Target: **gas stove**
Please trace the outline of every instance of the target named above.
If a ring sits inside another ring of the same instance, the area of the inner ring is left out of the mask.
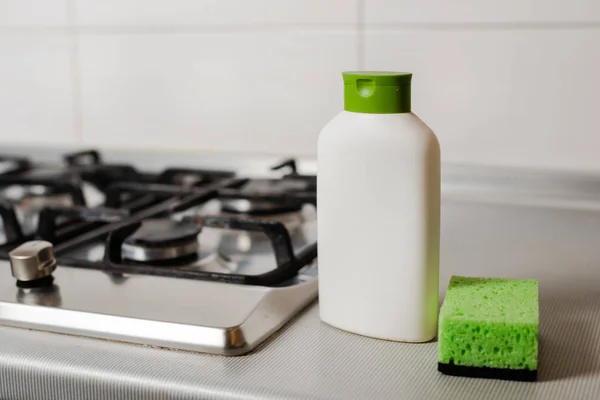
[[[245,176],[243,170],[201,169],[178,167],[149,172],[132,165],[105,163],[100,153],[94,150],[68,154],[54,163],[40,163],[23,156],[0,156],[0,263],[4,264],[4,279],[0,279],[0,325],[177,349],[229,355],[246,354],[269,337],[317,297],[316,176],[299,174],[294,159],[275,164],[261,176]]]

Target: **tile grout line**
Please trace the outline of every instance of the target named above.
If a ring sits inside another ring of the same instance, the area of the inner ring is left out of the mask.
[[[409,22],[387,23],[365,23],[365,0],[358,0],[358,22],[350,24],[303,23],[281,24],[260,24],[208,25],[204,24],[178,25],[167,24],[163,25],[144,25],[78,26],[74,21],[67,26],[0,26],[0,34],[22,34],[51,33],[64,34],[75,33],[79,35],[117,35],[140,34],[203,34],[276,33],[286,32],[293,33],[340,33],[355,32],[359,30],[366,31],[367,25],[370,32],[417,31],[507,31],[522,30],[526,31],[537,30],[549,31],[566,30],[600,29],[600,21],[594,22]],[[68,19],[76,19],[75,0],[69,0]]]
[[[79,144],[82,144],[84,139],[83,128],[82,100],[81,95],[81,77],[79,53],[79,39],[76,25],[77,19],[75,0],[68,0],[67,5],[67,17],[70,48],[70,58],[72,95],[73,119],[73,128],[78,140]]]
[[[21,34],[32,34],[44,32],[49,33],[69,33],[74,31],[80,35],[160,34],[219,34],[260,33],[340,33],[355,32],[357,23],[296,23],[232,24],[217,24],[213,25],[201,24],[192,24],[176,25],[170,24],[158,25],[101,25],[81,26],[70,23],[66,26],[0,26],[0,33]],[[77,13],[73,9],[69,14]]]
[[[368,0],[358,0],[358,8],[357,41],[357,64],[358,70],[365,70],[366,61],[365,24],[365,2]]]
[[[365,20],[363,28],[366,30],[367,26],[370,31],[382,32],[391,31],[513,31],[517,30],[526,31],[546,31],[600,29],[600,21],[582,22],[584,21],[564,22],[555,21],[545,22],[535,21],[513,22],[508,21],[496,22],[478,22],[466,21],[444,22],[440,21],[434,22],[410,22],[368,23]]]

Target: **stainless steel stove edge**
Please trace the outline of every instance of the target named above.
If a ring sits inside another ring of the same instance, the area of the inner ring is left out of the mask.
[[[305,282],[286,287],[269,289],[267,293],[250,313],[247,319],[237,326],[223,327],[210,327],[146,319],[135,318],[71,310],[57,307],[23,304],[4,301],[0,301],[0,325],[71,335],[97,338],[112,341],[126,342],[171,349],[235,356],[246,354],[253,350],[275,332],[281,328],[296,314],[315,300],[317,296],[317,279],[311,279]]]

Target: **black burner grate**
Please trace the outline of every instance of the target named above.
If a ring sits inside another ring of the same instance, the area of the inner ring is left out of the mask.
[[[238,179],[231,171],[183,168],[170,168],[158,173],[140,172],[130,165],[104,163],[101,155],[96,149],[64,155],[64,165],[48,167],[19,157],[0,157],[0,161],[9,165],[0,175],[0,188],[10,186],[40,186],[49,193],[69,194],[73,206],[46,207],[39,212],[37,230],[31,234],[23,234],[15,204],[0,198],[0,212],[6,240],[0,247],[0,258],[6,259],[10,250],[28,240],[41,239],[53,242],[60,266],[91,268],[105,271],[114,277],[124,274],[141,274],[252,285],[275,286],[293,277],[304,267],[310,264],[317,256],[316,242],[308,245],[296,254],[293,249],[290,234],[282,223],[259,218],[270,213],[297,211],[306,204],[316,205],[316,180],[314,176],[297,174],[295,160],[287,160],[275,166],[273,170],[288,168],[292,171],[278,179]],[[123,259],[122,248],[127,239],[133,235],[148,218],[169,218],[174,214],[205,204],[214,199],[221,201],[222,211],[227,211],[225,205],[228,200],[242,200],[254,204],[254,211],[237,213],[229,216],[204,216],[184,217],[184,222],[196,226],[199,232],[203,227],[263,233],[268,239],[276,262],[276,268],[260,275],[207,272],[196,269],[168,268],[158,265],[150,265]],[[104,243],[104,260],[97,262],[70,256],[71,252],[91,243]],[[105,195],[102,206],[87,207],[82,182],[91,183]]]

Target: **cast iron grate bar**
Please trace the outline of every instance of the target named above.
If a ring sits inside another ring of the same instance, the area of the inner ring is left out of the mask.
[[[120,221],[128,217],[129,213],[125,210],[120,210],[103,207],[90,208],[80,207],[46,207],[40,212],[37,232],[36,237],[56,244],[75,237],[105,224]],[[67,219],[67,223],[60,224],[58,219]]]
[[[299,174],[298,172],[296,160],[291,158],[283,161],[270,168],[271,170],[276,171],[284,169],[288,167],[291,173],[284,175],[283,179],[294,180],[299,180],[310,184],[310,189],[316,190],[316,182],[317,180],[316,175],[307,175]]]
[[[232,171],[210,170],[183,168],[168,168],[158,175],[157,183],[168,184],[180,184],[179,179],[185,177],[196,178],[190,180],[190,184],[187,186],[196,186],[214,182],[223,179],[231,178],[235,175]]]
[[[187,270],[140,264],[129,264],[124,261],[121,253],[124,241],[141,227],[141,221],[122,226],[110,233],[107,240],[104,262],[104,271],[120,274],[139,274],[221,282],[246,285],[275,286],[292,278],[303,268],[312,262],[317,256],[317,245],[314,243],[306,247],[296,255],[293,250],[290,236],[284,225],[275,221],[263,221],[252,219],[243,219],[232,217],[188,217],[184,220],[195,222],[200,227],[204,227],[239,230],[253,232],[261,232],[265,234],[273,247],[277,268],[259,275],[232,274],[195,270]]]
[[[162,214],[167,213],[174,209],[179,204],[189,202],[205,202],[216,197],[219,189],[228,184],[230,180],[225,180],[206,185],[205,187],[187,191],[180,188],[180,195],[171,196],[148,208],[146,208],[132,215],[129,219],[102,226],[90,232],[83,233],[77,237],[68,240],[55,246],[55,253],[57,257],[75,248],[104,238],[112,231],[122,226],[139,221],[145,218],[153,217]],[[69,265],[78,267],[78,263],[69,259]],[[164,186],[172,187],[168,185],[161,185]],[[169,193],[173,194],[173,190]]]
[[[8,163],[13,165],[13,168],[0,174],[0,176],[3,176],[19,174],[30,170],[32,166],[30,161],[24,157],[8,156],[0,155],[0,163]]]
[[[133,182],[142,180],[142,175],[134,168],[130,165],[122,164],[104,164],[100,153],[96,150],[89,150],[68,154],[63,156],[64,161],[70,168],[73,173],[79,176],[82,180],[90,183],[97,187],[100,191],[105,191],[107,187],[116,182]]]
[[[55,190],[56,191],[70,195],[73,205],[85,206],[86,202],[81,186],[81,181],[75,177],[61,179],[57,180],[31,177],[26,177],[10,174],[8,176],[0,175],[0,187],[5,187],[13,185],[32,186],[40,186]]]
[[[97,150],[86,150],[64,155],[64,159],[68,166],[94,165],[98,165],[102,164],[102,158],[100,154]]]
[[[4,199],[0,199],[0,217],[3,223],[3,228],[5,236],[5,243],[0,246],[10,246],[16,243],[17,244],[21,243],[24,239],[24,236],[14,208],[12,204]]]

